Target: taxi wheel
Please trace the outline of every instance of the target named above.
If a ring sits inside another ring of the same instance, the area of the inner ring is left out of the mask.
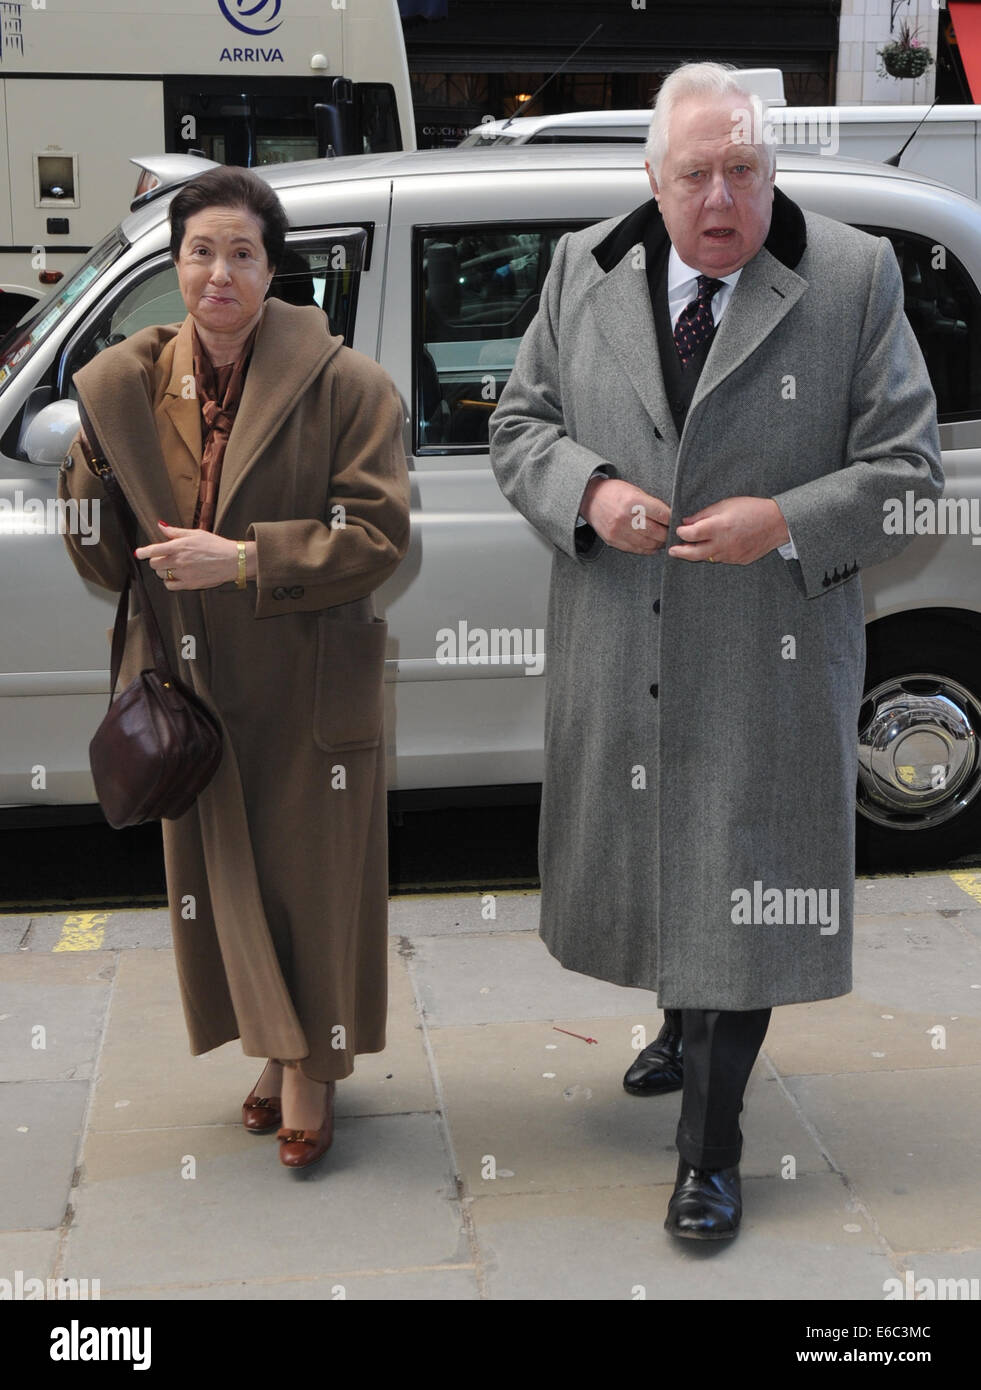
[[[859,765],[856,834],[857,863],[860,870],[942,867],[955,859],[981,851],[981,636],[973,624],[948,613],[886,620],[867,629],[867,660],[864,698],[859,719]]]

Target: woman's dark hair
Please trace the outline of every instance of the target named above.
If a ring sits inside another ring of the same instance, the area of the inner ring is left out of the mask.
[[[283,259],[288,221],[284,208],[269,185],[249,169],[232,166],[223,166],[197,176],[180,190],[170,203],[169,213],[171,232],[170,250],[173,261],[177,261],[184,238],[187,219],[210,207],[240,208],[254,214],[260,222],[264,246],[271,269],[277,270]]]

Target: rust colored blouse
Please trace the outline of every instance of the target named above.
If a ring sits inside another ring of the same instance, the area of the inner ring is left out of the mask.
[[[192,527],[212,531],[223,463],[229,436],[240,402],[245,379],[259,325],[254,328],[237,359],[232,363],[218,367],[212,362],[198,336],[196,328],[192,323],[193,363],[195,387],[202,414],[202,461],[198,495]]]

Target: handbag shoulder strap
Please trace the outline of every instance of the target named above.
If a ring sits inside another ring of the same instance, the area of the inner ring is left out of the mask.
[[[132,581],[138,608],[144,619],[155,668],[163,682],[173,682],[174,677],[167,660],[162,635],[147,592],[142,570],[133,552],[132,542],[136,537],[137,527],[135,517],[97,439],[88,415],[80,399],[78,405],[82,427],[92,449],[93,463],[118,518],[123,535],[127,542],[127,560],[130,572],[120,596],[113,632],[110,662],[110,707],[114,696],[123,655],[128,608],[128,597]]]

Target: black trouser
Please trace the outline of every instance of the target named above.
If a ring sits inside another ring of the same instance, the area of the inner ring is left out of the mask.
[[[683,1100],[676,1140],[679,1155],[695,1168],[722,1168],[737,1165],[742,1153],[742,1136],[738,1121],[745,1088],[769,1026],[770,1008],[745,1011],[687,1010],[664,1010],[665,1019],[673,1031],[681,1033],[683,1040]]]

